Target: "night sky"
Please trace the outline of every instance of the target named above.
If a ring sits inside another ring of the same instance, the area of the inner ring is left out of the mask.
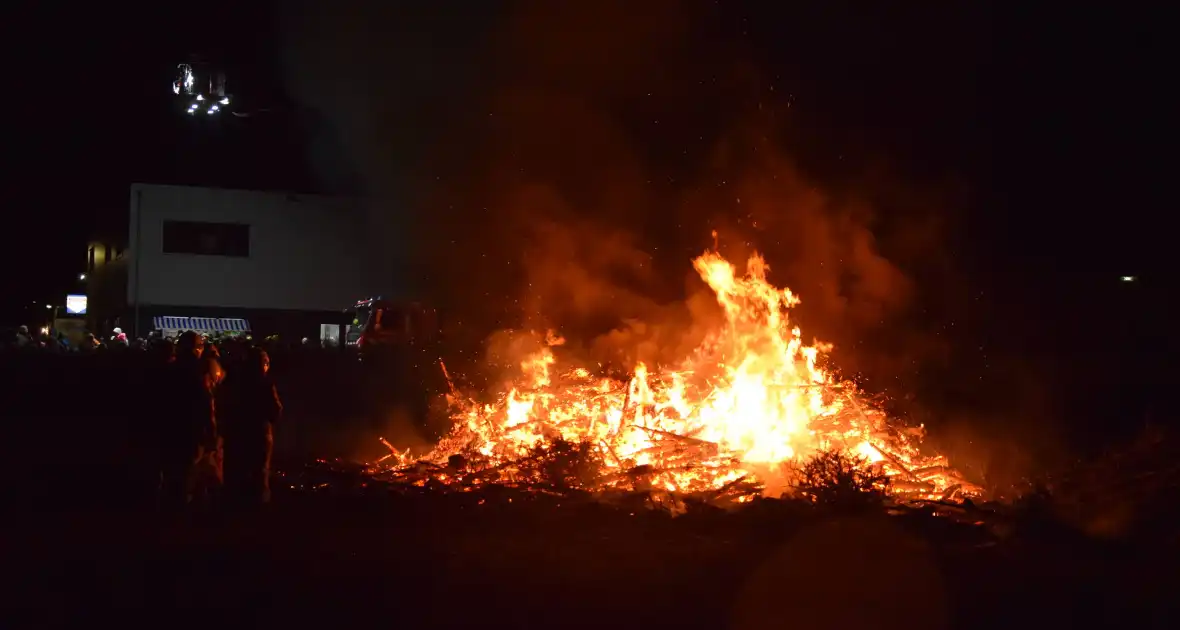
[[[488,290],[444,298],[493,323],[548,296],[546,278],[521,268],[521,255],[551,262],[556,249],[579,249],[577,235],[628,244],[606,262],[576,256],[545,268],[595,273],[641,251],[651,256],[649,275],[631,279],[636,292],[681,291],[689,256],[707,246],[712,226],[760,248],[803,297],[806,324],[848,351],[847,361],[880,389],[962,412],[965,424],[999,426],[1050,442],[1062,435],[1143,423],[1151,391],[1174,379],[1166,305],[1175,280],[1169,198],[1162,195],[1166,164],[1162,20],[1083,9],[990,9],[983,3],[918,2],[899,8],[864,2],[638,2],[552,3],[296,2],[165,4],[131,10],[102,5],[39,6],[5,23],[9,170],[4,324],[16,323],[28,302],[60,299],[81,269],[88,234],[126,234],[127,185],[139,181],[338,192],[363,191],[382,202],[377,218],[406,272],[405,285],[430,293],[458,274],[473,274]],[[175,64],[197,53],[225,67],[233,93],[263,112],[246,119],[191,120],[176,112],[169,88]],[[1055,418],[1028,429],[1031,416]]]

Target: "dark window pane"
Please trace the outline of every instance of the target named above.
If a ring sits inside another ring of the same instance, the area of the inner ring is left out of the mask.
[[[245,224],[163,221],[163,253],[168,253],[249,257],[250,226]]]

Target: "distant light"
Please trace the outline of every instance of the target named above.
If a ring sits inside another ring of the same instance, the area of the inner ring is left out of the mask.
[[[83,281],[86,279],[87,275],[85,273],[81,273],[78,275],[78,279]]]
[[[1128,283],[1137,281],[1135,276],[1121,276],[1121,278],[1120,278],[1122,282],[1126,282]]]
[[[216,110],[214,109],[209,109],[208,111],[207,109],[207,114],[211,115],[216,113]]]
[[[204,100],[204,96],[200,94],[199,93],[196,97],[197,102],[198,101],[202,101]]]
[[[193,115],[198,110],[192,109],[190,109],[186,111],[189,115]]]
[[[223,105],[228,105],[230,101],[231,100],[227,97],[220,99],[220,104]]]
[[[50,304],[46,304],[45,307],[47,309],[51,309],[54,307]]]
[[[49,327],[44,325],[41,329],[41,334],[46,336],[49,332]]]
[[[211,108],[212,111],[219,111],[219,106],[217,105],[213,105]]]

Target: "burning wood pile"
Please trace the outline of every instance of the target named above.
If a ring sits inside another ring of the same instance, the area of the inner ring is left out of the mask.
[[[493,484],[553,493],[588,493],[603,499],[622,493],[644,493],[674,507],[696,501],[722,506],[747,502],[757,496],[779,496],[796,488],[801,465],[822,453],[841,453],[897,500],[948,501],[981,494],[979,488],[959,477],[943,456],[921,453],[922,428],[896,426],[880,411],[866,404],[852,382],[841,382],[820,365],[826,344],[805,345],[800,330],[789,322],[788,310],[800,301],[789,289],[779,289],[767,282],[767,266],[759,255],[750,257],[744,276],[717,252],[707,252],[694,261],[694,267],[715,294],[725,319],[682,364],[653,370],[639,363],[628,381],[595,376],[584,367],[561,368],[555,351],[565,342],[550,332],[543,349],[521,362],[521,378],[494,403],[484,404],[451,391],[453,429],[429,453],[411,454],[387,444],[390,453],[369,467],[373,478],[411,486],[435,486],[462,491]]]

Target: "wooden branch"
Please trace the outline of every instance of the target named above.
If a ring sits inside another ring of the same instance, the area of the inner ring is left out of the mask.
[[[701,446],[708,447],[715,449],[720,449],[717,443],[699,439],[700,438],[691,437],[640,425],[629,425],[635,428],[643,430],[653,434]]]

